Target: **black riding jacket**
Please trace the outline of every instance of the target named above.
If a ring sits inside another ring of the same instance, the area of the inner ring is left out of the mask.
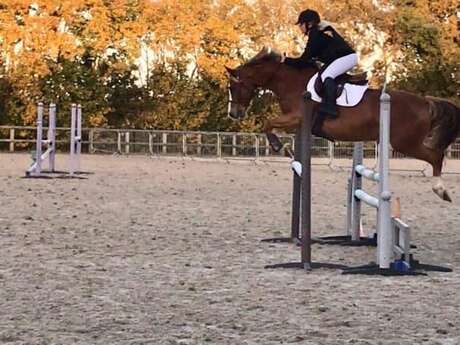
[[[308,42],[304,53],[298,58],[286,58],[284,63],[295,68],[303,68],[308,66],[312,59],[316,59],[327,65],[339,58],[347,55],[355,53],[354,49],[342,38],[332,26],[329,25],[321,29],[317,26],[310,29]]]

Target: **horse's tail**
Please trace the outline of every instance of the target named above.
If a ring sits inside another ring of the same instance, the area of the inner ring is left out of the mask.
[[[436,138],[433,143],[436,148],[443,151],[456,140],[460,132],[460,108],[452,102],[446,99],[445,99],[428,96],[426,98],[429,103],[431,116],[431,135],[433,139]]]

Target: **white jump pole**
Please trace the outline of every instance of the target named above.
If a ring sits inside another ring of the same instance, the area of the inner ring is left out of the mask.
[[[70,171],[69,169],[70,176],[74,176],[76,173],[80,172],[80,157],[81,151],[82,129],[81,123],[82,121],[82,108],[80,104],[71,104],[71,120],[70,149]]]
[[[360,232],[361,210],[361,200],[355,197],[354,192],[357,190],[361,190],[362,186],[362,178],[355,170],[355,166],[362,164],[363,160],[363,143],[359,142],[354,145],[353,159],[352,180],[351,212],[352,213],[351,232],[351,241],[360,241]]]
[[[77,107],[77,122],[76,127],[77,127],[76,148],[76,171],[80,173],[80,160],[81,152],[82,132],[82,106],[79,104]]]
[[[412,261],[412,256],[410,252],[410,227],[398,218],[392,218],[391,209],[391,194],[389,184],[389,158],[391,115],[391,96],[386,93],[384,87],[380,99],[379,128],[379,162],[378,173],[362,165],[363,155],[362,143],[355,144],[352,174],[353,182],[350,188],[352,196],[348,206],[348,216],[353,217],[347,224],[352,223],[352,235],[359,235],[360,210],[362,202],[378,210],[377,217],[377,265],[372,264],[353,268],[347,268],[343,274],[377,274],[390,275],[419,274],[416,269],[422,270],[444,272],[451,272],[451,269],[439,266],[421,264],[417,261]],[[378,198],[368,194],[362,188],[362,177],[379,183]],[[404,259],[404,264],[399,260],[394,260],[400,254]]]
[[[70,166],[69,173],[72,177],[75,173],[75,169],[76,169],[75,163],[76,143],[76,131],[77,109],[77,105],[73,103],[71,106],[71,123],[70,144],[70,162],[69,166]]]
[[[389,186],[389,160],[390,114],[391,108],[389,95],[383,90],[380,100],[380,113],[379,150],[379,175],[380,179],[379,186],[379,203],[377,244],[378,242],[378,259],[379,267],[385,269],[389,269],[390,265],[393,260],[393,245],[394,241],[393,236],[391,214],[391,194]]]
[[[69,165],[70,169],[69,171],[70,175],[74,175],[74,168],[75,170],[74,164],[75,146],[75,130],[76,110],[76,104],[72,104],[71,107],[71,122],[70,143],[70,163]]]
[[[391,194],[389,186],[389,150],[390,116],[390,97],[387,93],[383,92],[380,99],[379,162],[379,171],[378,173],[363,166],[363,142],[355,143],[353,159],[352,184],[351,212],[352,212],[351,236],[354,241],[359,240],[360,232],[361,208],[362,202],[378,210],[377,215],[377,261],[380,269],[389,269],[394,257],[393,251],[394,245],[391,214]],[[362,178],[364,177],[379,184],[379,193],[377,198],[366,193],[362,188]]]
[[[49,124],[47,138],[49,142],[50,153],[49,156],[49,170],[52,172],[56,171],[55,170],[55,164],[56,142],[56,105],[52,102],[49,107]]]
[[[42,163],[48,158],[49,172],[55,172],[55,159],[56,147],[55,143],[56,131],[56,110],[54,104],[50,104],[49,111],[49,121],[47,134],[47,138],[43,140],[43,127],[44,105],[41,101],[37,106],[37,132],[35,154],[33,164],[26,170],[26,176],[33,177],[39,177],[43,171]],[[43,153],[43,145],[46,145],[47,149]]]
[[[42,158],[42,144],[43,118],[44,106],[42,102],[41,101],[38,105],[37,112],[37,135],[36,146],[35,159],[35,163],[33,167],[35,168],[33,172],[38,175],[41,174],[42,167],[41,165],[42,161],[41,156]]]

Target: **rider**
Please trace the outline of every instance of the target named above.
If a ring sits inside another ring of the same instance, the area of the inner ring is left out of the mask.
[[[308,9],[301,12],[296,23],[304,34],[308,36],[308,42],[305,51],[299,58],[293,58],[283,57],[281,62],[283,62],[287,65],[297,68],[307,67],[309,63],[314,59],[321,61],[327,66],[321,74],[323,85],[324,94],[323,101],[319,109],[320,113],[327,114],[333,117],[337,117],[336,102],[336,98],[337,86],[335,80],[336,77],[350,70],[357,65],[358,59],[357,55],[353,48],[344,40],[330,24],[321,20],[319,14],[313,10]]]

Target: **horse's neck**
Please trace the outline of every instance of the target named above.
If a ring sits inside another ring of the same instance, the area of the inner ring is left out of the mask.
[[[312,68],[308,68],[299,70],[284,65],[276,71],[271,80],[267,83],[266,88],[273,92],[279,99],[280,105],[283,112],[289,112],[293,106],[295,106],[301,99],[309,79],[316,73],[316,70]]]

